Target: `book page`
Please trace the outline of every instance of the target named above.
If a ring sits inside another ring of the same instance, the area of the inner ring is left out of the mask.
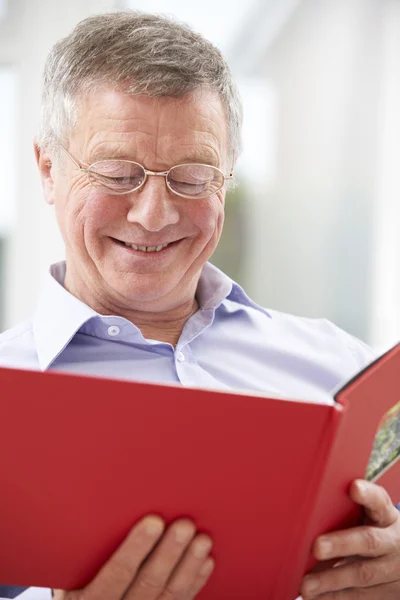
[[[366,479],[370,481],[374,481],[378,478],[400,458],[400,401],[386,413],[378,429],[369,463],[367,468]]]

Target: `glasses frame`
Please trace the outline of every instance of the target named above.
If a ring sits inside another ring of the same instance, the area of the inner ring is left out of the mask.
[[[148,176],[153,176],[164,177],[166,186],[169,191],[175,195],[187,199],[194,200],[207,198],[221,190],[227,181],[233,179],[233,170],[229,175],[225,175],[222,170],[215,166],[204,163],[186,163],[175,165],[166,171],[152,171],[147,169],[138,162],[124,159],[105,159],[97,161],[86,167],[70,154],[63,145],[59,144],[64,153],[70,158],[79,170],[87,176],[90,184],[94,187],[97,186],[90,180],[90,170],[97,164],[104,161],[111,162],[121,162],[134,164],[140,166],[143,170],[145,175],[141,184],[131,190],[120,192],[114,192],[110,190],[106,190],[112,195],[125,195],[141,189],[146,183]],[[171,170],[177,167],[181,167],[183,166],[205,166],[213,169],[217,171],[222,175],[223,181],[221,186],[211,194],[208,194],[204,196],[191,196],[180,193],[172,189],[168,180],[168,176]]]

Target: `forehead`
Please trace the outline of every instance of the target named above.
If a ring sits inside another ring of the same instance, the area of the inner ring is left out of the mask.
[[[139,160],[147,159],[162,162],[171,162],[192,160],[219,165],[225,159],[227,144],[227,126],[224,108],[216,93],[208,90],[200,90],[193,94],[180,98],[154,98],[142,95],[132,95],[110,88],[101,88],[80,99],[78,106],[78,121],[71,137],[71,142],[78,145],[81,153],[85,160],[92,161],[104,158],[129,158]]]

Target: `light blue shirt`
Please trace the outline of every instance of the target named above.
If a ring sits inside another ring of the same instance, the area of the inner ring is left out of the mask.
[[[34,318],[0,334],[0,366],[41,370],[52,370],[133,380],[226,390],[234,388],[325,403],[331,401],[332,391],[374,359],[374,353],[370,348],[324,319],[313,319],[298,317],[262,308],[250,299],[239,285],[209,263],[204,266],[196,293],[199,309],[186,323],[175,348],[170,344],[144,338],[137,326],[123,317],[99,314],[63,288],[66,265],[63,261],[51,267]]]
[[[63,288],[66,266],[64,262],[51,266],[34,318],[0,334],[0,366],[46,371],[50,370],[127,379],[225,390],[234,389],[252,390],[270,395],[304,399],[315,402],[331,403],[334,390],[375,358],[373,350],[324,319],[309,319],[264,309],[251,300],[239,285],[209,263],[204,266],[196,293],[199,309],[186,323],[175,348],[167,343],[146,339],[134,324],[122,317],[100,315]],[[50,596],[49,590],[31,587],[18,597],[22,600],[47,600]]]

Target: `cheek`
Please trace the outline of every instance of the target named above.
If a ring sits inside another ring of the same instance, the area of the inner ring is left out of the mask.
[[[119,222],[126,212],[124,205],[120,198],[113,196],[108,196],[104,194],[99,194],[95,188],[92,188],[90,196],[86,198],[84,205],[82,208],[81,218],[84,219],[87,224],[98,229],[109,226],[116,222]]]
[[[224,195],[220,194],[217,194],[208,199],[204,199],[194,206],[191,212],[191,219],[205,236],[209,236],[215,233],[219,233],[221,232],[224,219]]]
[[[99,193],[97,189],[84,181],[77,181],[70,189],[66,190],[60,189],[56,196],[55,206],[57,219],[61,230],[66,241],[74,239],[76,244],[84,238],[89,240],[93,238],[98,230],[111,223],[116,219],[119,208],[119,203],[115,201],[115,197],[109,197]]]
[[[92,192],[92,188],[85,179],[81,177],[75,180],[69,180],[63,175],[55,184],[55,208],[57,219],[62,230],[66,233],[70,234],[74,224],[80,220],[80,214],[84,211],[86,203]]]

